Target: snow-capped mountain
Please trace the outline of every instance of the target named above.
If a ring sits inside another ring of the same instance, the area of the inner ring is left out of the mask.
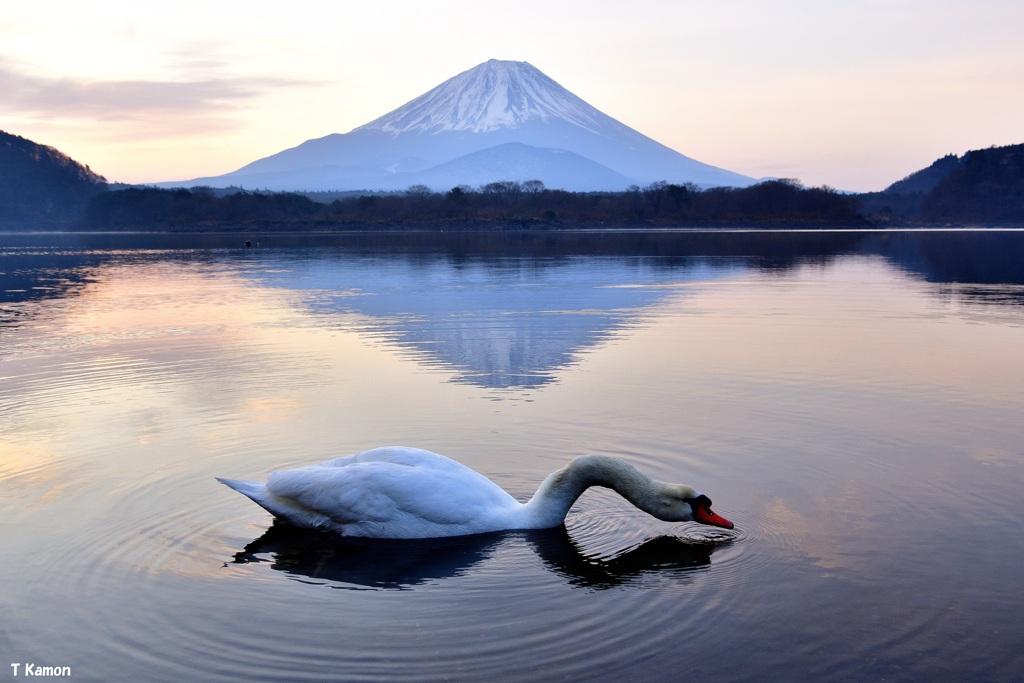
[[[400,190],[419,183],[441,192],[457,185],[477,186],[500,180],[542,180],[547,187],[574,190],[621,190],[629,185],[663,181],[703,185],[747,186],[755,179],[695,161],[649,138],[597,110],[526,62],[490,60],[454,77],[395,110],[346,134],[334,134],[308,141],[224,175],[165,185],[239,186],[248,189],[295,190]]]
[[[491,60],[452,78],[396,110],[360,127],[355,130],[376,130],[398,135],[405,133],[436,133],[450,131],[485,133],[504,128],[518,128],[533,120],[561,120],[598,133],[606,116],[571,93],[528,63]]]

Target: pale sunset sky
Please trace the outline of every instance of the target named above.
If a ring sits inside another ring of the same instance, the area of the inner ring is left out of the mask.
[[[1001,0],[777,0],[635,0],[631,2],[528,0],[500,4],[474,1],[286,2],[81,2],[77,0],[38,0],[7,5],[0,15],[0,129],[57,148],[113,181],[145,183],[221,174],[310,139],[348,131],[398,107],[453,76],[491,58],[527,61],[604,113],[689,157],[753,177],[777,176],[854,191],[876,191],[946,154],[1024,141],[1024,3]]]

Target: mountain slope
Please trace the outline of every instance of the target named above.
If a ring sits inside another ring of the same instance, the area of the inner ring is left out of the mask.
[[[753,179],[691,159],[643,135],[594,108],[527,63],[492,60],[460,74],[397,109],[346,134],[334,134],[305,142],[222,176],[202,178],[173,185],[202,184],[288,190],[367,189],[395,189],[399,174],[423,172],[470,154],[515,143],[542,150],[564,150],[610,170],[625,179],[621,187],[586,187],[584,178],[574,189],[623,189],[630,183],[644,184],[660,180],[676,183],[747,186]],[[501,177],[500,148],[493,156],[497,165],[489,169],[476,164],[473,174],[459,175],[459,184],[478,185],[509,178]],[[567,187],[558,174],[535,178],[554,188]],[[450,188],[436,185],[436,191]]]
[[[463,184],[465,178],[495,177],[504,180],[522,182],[544,178],[545,185],[571,191],[620,190],[629,184],[629,179],[614,171],[577,154],[561,149],[542,149],[518,143],[505,143],[472,153],[419,172],[395,174],[390,180],[390,186],[384,189],[404,190],[414,183],[434,188],[449,188]]]
[[[955,168],[943,177],[925,196],[922,203],[922,216],[929,221],[1013,225],[1024,225],[1024,144],[969,151],[961,158]]]
[[[54,148],[36,143],[25,138],[0,131],[0,223],[14,228],[36,226],[42,224],[58,224],[77,221],[88,200],[106,187],[106,180]]]
[[[1024,143],[969,151],[962,156],[950,154],[894,183],[881,192],[858,195],[862,213],[883,224],[1018,226],[1024,225]]]
[[[928,167],[917,171],[894,183],[882,192],[900,194],[923,193],[930,191],[960,165],[960,159],[954,154],[950,154],[936,160]]]

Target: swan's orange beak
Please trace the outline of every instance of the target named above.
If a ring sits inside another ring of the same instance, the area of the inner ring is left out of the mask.
[[[694,509],[693,514],[694,520],[704,524],[721,527],[728,529],[734,528],[734,524],[727,519],[717,514],[711,510],[710,506],[702,506]]]

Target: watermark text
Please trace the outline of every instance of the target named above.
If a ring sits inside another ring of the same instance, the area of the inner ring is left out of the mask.
[[[28,677],[71,677],[72,673],[70,666],[43,666],[32,662],[24,663],[18,662],[10,664],[14,678],[15,677],[23,676]]]

